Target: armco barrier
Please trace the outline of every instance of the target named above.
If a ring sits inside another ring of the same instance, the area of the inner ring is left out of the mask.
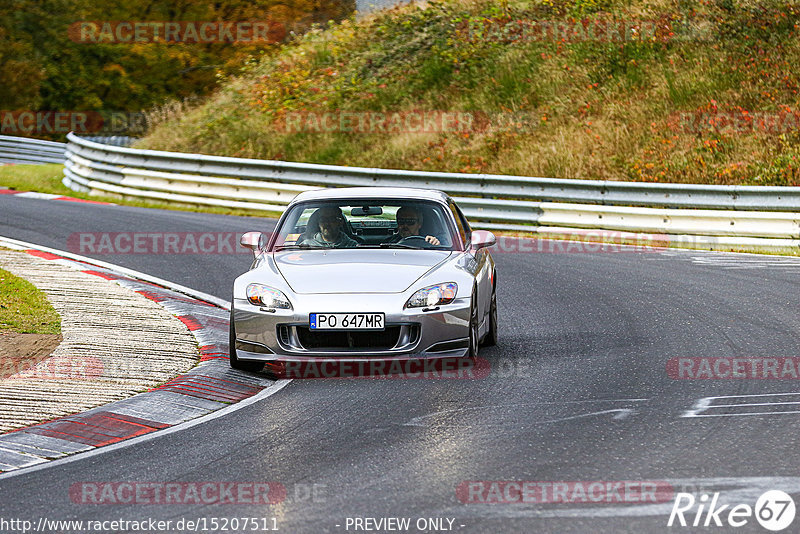
[[[684,185],[520,177],[494,175],[443,173],[349,167],[247,159],[135,149],[100,144],[69,134],[63,181],[67,186],[80,191],[118,194],[176,202],[280,212],[297,193],[310,189],[341,186],[407,186],[440,189],[455,197],[468,217],[480,228],[536,231],[541,228],[599,229],[690,236],[726,236],[726,244],[736,246],[732,238],[744,238],[748,246],[763,242],[764,248],[797,246],[800,238],[800,188],[786,187]]]
[[[0,135],[0,164],[30,164],[65,163],[65,153],[67,144],[63,143],[24,137]],[[104,144],[127,147],[136,139],[126,136],[95,136],[83,138],[91,141]]]
[[[33,164],[56,163],[64,163],[65,159],[65,152],[66,144],[23,137],[7,136],[0,135],[0,164]]]

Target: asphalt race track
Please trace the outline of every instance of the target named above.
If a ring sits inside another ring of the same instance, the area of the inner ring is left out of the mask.
[[[192,428],[75,461],[0,480],[0,506],[4,518],[73,520],[164,520],[261,517],[284,532],[356,532],[354,518],[410,518],[413,532],[418,519],[445,518],[441,526],[460,532],[629,532],[698,531],[689,527],[666,527],[675,496],[670,494],[659,503],[613,502],[494,503],[474,502],[456,489],[469,481],[601,481],[659,481],[676,492],[704,493],[751,505],[768,489],[781,489],[800,501],[800,447],[800,382],[790,379],[687,380],[670,378],[666,363],[673,358],[783,358],[800,356],[800,260],[670,250],[649,252],[498,253],[500,344],[480,351],[492,369],[483,379],[359,379],[295,380],[277,394],[230,414]],[[0,235],[66,250],[69,236],[77,232],[236,232],[272,229],[275,221],[0,196]],[[286,499],[277,504],[87,504],[70,500],[70,488],[79,483],[122,482],[276,481],[286,487]],[[232,280],[249,267],[250,254],[84,254],[147,273],[229,300]],[[752,516],[743,528],[711,527],[707,531],[764,532]]]

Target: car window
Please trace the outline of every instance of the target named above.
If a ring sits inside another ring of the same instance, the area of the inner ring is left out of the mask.
[[[290,248],[409,248],[451,250],[456,239],[445,209],[437,202],[417,200],[353,199],[349,200],[306,202],[291,207],[279,224],[271,250]]]

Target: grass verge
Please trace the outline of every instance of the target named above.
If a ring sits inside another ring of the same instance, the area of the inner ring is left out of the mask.
[[[16,333],[51,334],[61,334],[61,318],[49,302],[44,293],[25,280],[12,274],[4,269],[0,269],[0,331]]]

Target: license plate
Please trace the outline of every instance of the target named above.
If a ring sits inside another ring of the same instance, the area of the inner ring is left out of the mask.
[[[310,329],[319,330],[384,330],[385,313],[311,313],[309,319]]]

